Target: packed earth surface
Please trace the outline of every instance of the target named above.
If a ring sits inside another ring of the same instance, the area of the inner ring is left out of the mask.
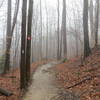
[[[65,91],[60,88],[59,87],[56,82],[55,79],[56,81],[56,77],[55,77],[56,75],[54,71],[50,69],[56,66],[55,65],[59,64],[56,62],[50,62],[50,63],[40,66],[36,71],[33,76],[33,80],[32,84],[29,88],[28,91],[23,99],[24,100],[79,100],[78,97],[79,96],[76,96],[73,94],[69,92],[63,92]]]

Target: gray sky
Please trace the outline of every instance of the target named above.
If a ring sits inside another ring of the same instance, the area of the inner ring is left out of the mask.
[[[73,8],[76,9],[81,9],[82,11],[82,7],[81,2],[84,0],[66,0],[67,8],[67,17],[73,19],[74,15],[73,17],[73,10],[72,12]],[[45,1],[46,1],[47,8],[50,15],[48,15],[52,17],[52,15],[53,13],[55,17],[56,15],[57,11],[56,13],[57,7],[57,0],[46,0],[42,0],[42,5],[43,5],[42,9],[44,12],[43,13],[44,13],[43,15],[44,17],[47,15],[45,15],[44,11],[45,13]],[[4,25],[5,26],[6,26],[6,22],[5,24],[7,17],[6,19],[7,15],[7,0],[5,0],[5,3],[4,1],[3,5],[0,9],[0,36],[2,33]],[[34,0],[34,3],[37,5],[39,5],[39,0]],[[12,5],[13,11],[14,9],[15,0],[12,0],[13,4]],[[62,12],[62,0],[60,0],[60,8]],[[3,0],[0,0],[0,4],[2,1]],[[22,5],[21,2],[20,5]],[[22,3],[22,0],[21,1]],[[20,20],[20,17],[19,18]]]

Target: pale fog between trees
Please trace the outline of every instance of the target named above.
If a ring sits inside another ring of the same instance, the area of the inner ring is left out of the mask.
[[[31,45],[31,62],[38,61],[42,59],[56,59],[58,55],[58,52],[60,52],[60,58],[67,57],[67,59],[74,57],[82,56],[84,51],[84,45],[83,18],[83,0],[66,0],[66,4],[67,5],[63,4],[63,0],[34,0],[33,7],[32,27],[32,35],[31,40],[32,38]],[[14,16],[17,16],[17,20],[13,31],[13,36],[11,44],[10,55],[10,60],[11,66],[18,67],[20,64],[20,60],[21,40],[21,33],[22,13],[22,0],[19,0],[20,1],[18,4],[18,0],[16,0],[12,0],[11,7],[11,27],[14,19]],[[8,0],[0,0],[0,63],[3,63],[5,58],[4,56],[5,54],[6,49],[7,29],[7,3]],[[93,48],[95,44],[95,37],[94,39],[96,29],[97,15],[97,0],[89,0],[88,9],[88,27],[89,37],[90,47]],[[100,21],[98,21],[98,45],[100,42],[100,33],[99,29],[100,27],[99,23]],[[64,26],[66,29],[66,33],[65,38],[61,35],[63,34]],[[64,45],[64,41],[66,45],[66,47],[67,51],[65,56]],[[15,15],[16,8],[17,10],[17,5],[19,5],[18,9],[18,13],[19,14]],[[66,7],[66,10],[64,10],[63,5],[64,6]],[[65,11],[66,12],[64,16],[63,13]],[[63,19],[66,17],[66,20]],[[65,39],[67,40],[65,42],[64,38]],[[59,32],[59,36],[58,38],[58,34]],[[59,47],[58,45],[59,42]]]

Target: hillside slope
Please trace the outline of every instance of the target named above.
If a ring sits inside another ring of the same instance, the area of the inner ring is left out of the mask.
[[[67,91],[70,91],[76,93],[80,96],[82,100],[100,100],[100,50],[96,51],[94,51],[92,55],[88,57],[84,63],[84,64],[85,65],[81,66],[79,58],[75,58],[67,61],[64,63],[60,64],[55,67],[55,71],[57,72],[57,78],[60,85],[62,87]]]

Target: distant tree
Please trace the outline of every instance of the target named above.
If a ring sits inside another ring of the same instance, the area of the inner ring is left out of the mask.
[[[1,8],[4,2],[4,0],[2,0],[2,2],[0,4],[0,8]]]
[[[60,46],[59,54],[59,58],[63,57],[62,56],[62,46],[63,38],[62,33],[61,31],[60,40],[60,44],[59,42]]]
[[[99,22],[99,9],[100,1],[98,0],[96,0],[96,20],[95,25],[96,23],[95,27],[96,31],[95,32],[95,47],[97,47],[98,43],[98,34]]]
[[[60,7],[59,0],[57,0],[58,2],[57,12],[58,14],[58,18],[57,31],[57,37],[58,35],[57,42],[58,45],[57,48],[58,46],[57,51],[57,58],[59,61],[60,57],[60,33],[59,29],[60,21],[59,23],[60,15],[59,13],[61,12],[59,11]]]
[[[46,0],[45,0],[45,4],[46,16],[46,59],[48,59],[48,48],[49,40],[48,42],[49,35],[48,37],[49,34],[49,30],[48,32],[49,26],[48,28],[49,20],[48,15],[48,11],[46,3]]]
[[[11,31],[12,37],[13,35],[14,30],[17,20],[19,8],[19,5],[20,1],[18,0],[16,0],[15,8],[13,20]]]
[[[40,61],[42,58],[42,41],[43,43],[42,38],[43,32],[42,34],[43,29],[42,31],[42,23],[43,25],[42,21],[43,23],[42,18],[42,4],[41,0],[40,1]]]
[[[63,41],[63,45],[64,57],[68,56],[67,55],[67,41],[66,28],[66,0],[63,0],[63,6],[62,19],[62,33]]]
[[[95,39],[94,32],[94,11],[93,4],[93,0],[90,0],[89,15],[90,21],[90,26],[91,38],[91,42],[93,48],[94,46],[94,37]]]
[[[88,26],[88,0],[84,0],[84,4],[83,13],[83,24],[84,38],[84,58],[89,56],[91,52],[89,44],[89,39]]]

